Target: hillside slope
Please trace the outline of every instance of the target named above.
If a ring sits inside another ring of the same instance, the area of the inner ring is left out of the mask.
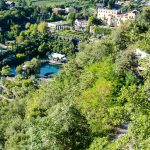
[[[3,149],[9,150],[32,149],[37,150],[41,149],[45,150],[49,149],[54,150],[81,150],[85,149],[94,150],[102,150],[141,149],[146,150],[150,149],[150,121],[150,117],[149,113],[150,105],[150,73],[149,68],[150,64],[149,60],[150,46],[149,40],[150,30],[150,8],[145,8],[140,17],[133,22],[130,22],[122,26],[109,37],[89,43],[80,43],[79,48],[79,52],[75,58],[72,58],[59,75],[54,78],[54,80],[43,84],[38,90],[30,93],[24,98],[18,98],[11,102],[4,100],[0,101],[0,143]],[[136,55],[135,48],[139,48],[147,52],[147,57],[142,59]],[[124,134],[119,133],[124,130],[123,129],[125,125],[127,125]],[[119,137],[117,133],[122,134]]]

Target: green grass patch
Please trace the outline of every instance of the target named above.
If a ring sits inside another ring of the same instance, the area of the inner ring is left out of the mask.
[[[44,1],[41,0],[39,1],[32,1],[32,5],[37,6],[51,6],[64,4],[69,2],[73,2],[74,1],[62,0],[42,0]]]
[[[37,2],[32,2],[32,5],[35,6],[53,6],[59,4],[63,4],[63,2],[58,2],[44,1],[35,1]]]

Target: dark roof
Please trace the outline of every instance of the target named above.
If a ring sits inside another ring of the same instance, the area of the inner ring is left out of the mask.
[[[122,8],[122,5],[116,4],[115,5],[115,9],[119,9]]]
[[[99,7],[104,7],[105,6],[104,3],[96,3],[96,6]]]

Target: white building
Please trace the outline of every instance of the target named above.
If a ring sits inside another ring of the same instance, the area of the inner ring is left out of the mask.
[[[7,49],[7,46],[5,45],[0,43],[0,49]]]
[[[66,23],[68,22],[62,21],[56,21],[58,22],[53,22],[47,23],[47,25],[50,29],[51,32],[54,32],[56,30],[60,30],[68,28],[70,28],[70,26]]]
[[[67,59],[65,55],[63,54],[56,53],[52,53],[47,57],[51,60],[63,62],[67,62]]]
[[[87,27],[88,27],[88,21],[86,20],[80,20],[76,19],[74,23],[75,26],[75,30],[78,30],[83,29]]]
[[[135,52],[138,57],[142,59],[146,58],[149,54],[144,51],[140,50],[141,49],[136,49]]]
[[[148,70],[146,71],[150,70],[150,54],[142,50],[138,49],[137,50],[136,48],[135,53],[139,60],[140,58],[141,60],[145,59],[143,64],[142,62],[141,65],[139,62],[140,65],[138,67],[138,71],[141,71]]]
[[[74,13],[78,11],[74,8],[72,7],[66,7],[65,10],[66,13],[69,13],[74,12]]]
[[[6,1],[7,6],[8,5],[10,5],[14,6],[16,4],[12,1]]]

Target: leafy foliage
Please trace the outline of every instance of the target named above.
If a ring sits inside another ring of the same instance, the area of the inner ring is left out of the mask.
[[[8,94],[15,94],[13,101],[5,99],[0,101],[0,143],[3,149],[46,149],[63,150],[86,149],[93,150],[114,149],[118,150],[123,149],[150,149],[149,138],[149,127],[150,87],[149,57],[139,58],[134,51],[136,47],[137,41],[141,41],[140,46],[145,38],[142,34],[149,34],[149,9],[146,8],[139,19],[123,26],[113,34],[114,37],[109,36],[103,39],[90,42],[80,42],[79,47],[79,53],[74,57],[70,58],[70,60],[64,67],[60,74],[56,75],[53,80],[41,83],[38,88],[34,78],[23,79],[19,78],[15,81],[3,80],[1,88],[5,89],[4,97]],[[26,29],[29,35],[23,33],[26,39],[25,44],[19,44],[16,48],[17,54],[27,52],[26,54],[32,53],[30,49],[38,48],[39,54],[42,49],[40,45],[47,45],[55,47],[55,41],[54,36],[45,34],[34,34],[30,35],[31,32],[29,24]],[[31,68],[38,65],[36,60],[33,64],[27,63]],[[31,36],[35,37],[30,42],[27,38]],[[36,25],[31,27],[38,30]],[[146,47],[150,46],[146,41]]]

